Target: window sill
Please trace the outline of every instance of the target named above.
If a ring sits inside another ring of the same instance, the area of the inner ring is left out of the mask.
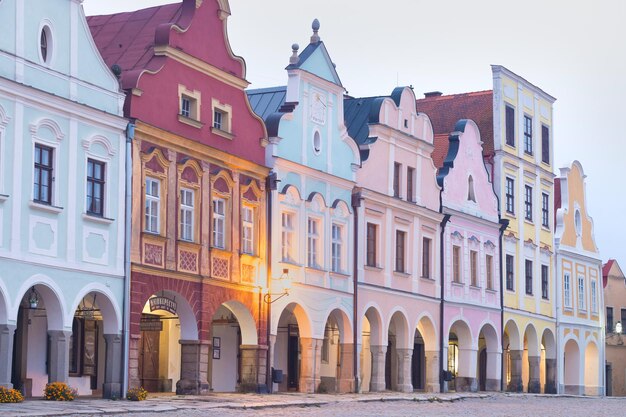
[[[472,290],[476,290],[480,291],[482,288],[478,286],[471,285],[468,287]]]
[[[365,265],[364,264],[364,269],[367,270],[379,272],[383,270],[383,268],[379,266]]]
[[[543,302],[550,303],[550,299],[548,298],[546,298],[542,297],[541,300]]]
[[[186,124],[195,128],[200,129],[204,126],[204,123],[203,123],[199,121],[179,114],[178,117],[179,122]]]
[[[534,226],[534,224],[532,220],[528,220],[527,218],[524,218],[524,223],[529,225]]]
[[[330,271],[330,275],[333,276],[335,276],[343,279],[350,278],[351,276],[351,275],[345,272],[339,271]]]
[[[450,283],[454,286],[460,287],[464,287],[465,286],[464,283],[460,282],[453,281]]]
[[[524,151],[524,155],[527,156],[532,157],[535,155],[532,152]]]
[[[299,268],[303,266],[303,265],[297,263],[293,260],[289,260],[283,259],[280,262],[280,263],[293,266]]]
[[[406,278],[411,276],[412,275],[408,273],[403,271],[398,271],[394,270],[393,273],[395,275]]]
[[[422,276],[421,275],[420,279],[430,282],[435,282],[435,279],[430,277]]]
[[[525,293],[524,295],[529,298],[534,298],[534,295],[532,293],[528,294],[530,293]]]
[[[516,149],[516,146],[514,144],[506,143],[505,141],[505,145],[510,148],[514,150]]]
[[[4,202],[5,201],[9,198],[9,195],[0,194],[0,203]]]
[[[35,201],[30,201],[29,203],[29,207],[37,210],[44,211],[50,213],[58,214],[65,210],[61,207],[39,203]]]
[[[508,293],[513,294],[517,293],[515,292],[517,291],[513,290],[507,288],[505,291]]]
[[[321,273],[323,273],[328,272],[320,266],[306,266],[306,270]]]
[[[497,290],[492,288],[487,288],[484,290],[488,293],[495,294],[497,293]]]
[[[542,225],[542,230],[549,232],[550,232],[550,230],[549,226]]]
[[[231,133],[214,127],[212,127],[211,130],[212,133],[230,140],[233,140],[235,136]]]
[[[114,219],[108,218],[90,214],[86,213],[83,213],[82,216],[84,220],[90,221],[95,223],[106,224],[111,224],[116,220]]]
[[[166,241],[167,239],[166,237],[158,233],[156,233],[144,230],[143,232],[142,230],[142,235],[147,238],[152,239],[156,239],[162,241]]]

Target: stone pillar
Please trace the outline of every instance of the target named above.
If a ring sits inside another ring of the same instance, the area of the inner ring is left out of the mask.
[[[139,388],[141,385],[141,379],[139,373],[139,357],[140,345],[141,339],[139,335],[133,335],[131,334],[129,338],[129,361],[128,366],[129,388]]]
[[[316,392],[321,380],[320,375],[321,353],[321,347],[324,340],[311,338],[300,338],[301,350],[301,360],[300,369],[299,388],[300,392],[311,393]]]
[[[478,384],[476,376],[477,360],[477,350],[469,348],[459,348],[459,363],[457,371],[458,375],[455,379],[454,386],[456,392],[476,392],[478,389]]]
[[[371,370],[371,386],[370,391],[375,392],[385,391],[386,387],[385,378],[385,367],[387,346],[383,345],[371,345],[370,349],[372,357]]]
[[[12,377],[13,351],[14,334],[16,329],[16,325],[2,324],[4,325],[0,325],[0,386],[7,388],[13,388],[11,381]]]
[[[426,392],[440,392],[439,375],[439,351],[425,351],[425,388]]]
[[[340,366],[337,389],[339,393],[351,393],[355,391],[354,359],[354,344],[350,343],[344,343],[340,345],[340,356],[339,360]]]
[[[507,391],[512,392],[523,392],[522,373],[522,364],[523,350],[509,350],[510,360],[510,371],[511,377],[507,387]]]
[[[105,344],[106,344],[105,355],[105,373],[104,382],[102,390],[103,394],[103,398],[112,399],[118,399],[122,398],[122,337],[118,334],[104,334]]]
[[[529,367],[529,371],[528,392],[531,393],[541,393],[540,376],[540,356],[528,356]]]
[[[72,332],[70,331],[54,330],[49,330],[48,334],[50,342],[49,371],[48,379],[50,383],[53,382],[68,382],[69,372],[69,345]]]
[[[167,170],[167,176],[166,180],[168,193],[167,193],[165,202],[166,206],[165,213],[178,213],[177,203],[178,199],[178,193],[177,182],[178,178],[177,165],[177,153],[169,148],[165,154],[169,162]],[[177,270],[177,256],[176,252],[177,248],[176,240],[178,224],[178,221],[167,221],[165,233],[167,240],[165,256],[165,265],[167,270]]]
[[[485,391],[501,391],[501,378],[500,380],[501,372],[501,361],[502,356],[500,352],[487,352],[487,372],[485,384]]]
[[[398,359],[398,379],[396,387],[397,391],[404,392],[413,392],[412,379],[412,359],[413,349],[400,348],[396,348],[397,355]]]
[[[267,392],[266,379],[267,346],[263,345],[241,345],[241,383],[239,389],[242,392]]]
[[[549,394],[557,394],[556,379],[556,359],[547,359],[546,357],[545,361],[546,381],[545,379],[544,393]]]
[[[181,378],[176,384],[176,394],[181,395],[203,395],[209,393],[209,385],[207,379],[207,375],[209,351],[209,344],[196,340],[180,340],[181,348]]]

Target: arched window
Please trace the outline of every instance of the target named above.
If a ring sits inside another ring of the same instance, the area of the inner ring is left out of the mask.
[[[50,27],[45,24],[41,30],[40,37],[40,53],[43,63],[49,64],[52,56],[52,49],[53,43],[51,31]]]
[[[581,217],[580,210],[576,209],[575,214],[575,227],[577,235],[580,236],[582,233],[582,222]]]
[[[471,201],[476,202],[475,196],[474,189],[473,179],[471,175],[470,175],[468,179],[468,200]]]
[[[313,145],[315,154],[319,154],[321,151],[321,140],[320,133],[317,131],[315,131],[313,138]]]

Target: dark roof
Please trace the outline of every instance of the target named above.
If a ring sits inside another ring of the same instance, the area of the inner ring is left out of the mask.
[[[344,98],[344,119],[349,135],[356,143],[360,150],[361,161],[367,160],[369,155],[369,145],[376,141],[377,137],[370,137],[368,124],[379,122],[380,109],[385,97],[381,96],[378,97],[354,98]]]
[[[556,214],[559,208],[561,208],[562,204],[561,189],[561,183],[560,178],[556,177],[554,181],[554,219],[553,225],[555,230],[556,228]]]
[[[482,91],[449,95],[436,95],[416,100],[417,111],[428,115],[432,124],[435,137],[435,149],[432,154],[434,163],[438,167],[443,166],[443,160],[447,152],[447,142],[448,136],[454,129],[457,122],[462,119],[471,119],[476,123],[479,129],[483,143],[483,155],[490,155],[494,152],[493,123],[493,90]],[[437,147],[442,145],[446,150]]]
[[[287,86],[275,87],[246,90],[252,108],[255,113],[265,120],[273,113],[278,112],[281,107],[285,102]]]

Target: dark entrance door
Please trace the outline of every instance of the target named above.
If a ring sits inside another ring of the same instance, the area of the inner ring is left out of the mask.
[[[159,341],[160,331],[141,331],[141,346],[140,353],[139,370],[143,388],[150,392],[159,392]]]
[[[385,365],[385,386],[386,390],[392,390],[391,373],[392,363],[392,354],[393,344],[391,340],[389,340],[386,354]]]
[[[414,390],[424,390],[424,345],[420,343],[415,343],[412,358],[412,384]]]
[[[288,389],[297,391],[299,387],[299,334],[297,326],[293,325],[288,325],[288,359],[287,357],[288,365],[287,373],[288,375]]]
[[[487,362],[487,353],[486,349],[481,349],[479,356],[479,391],[486,391],[486,384]]]

